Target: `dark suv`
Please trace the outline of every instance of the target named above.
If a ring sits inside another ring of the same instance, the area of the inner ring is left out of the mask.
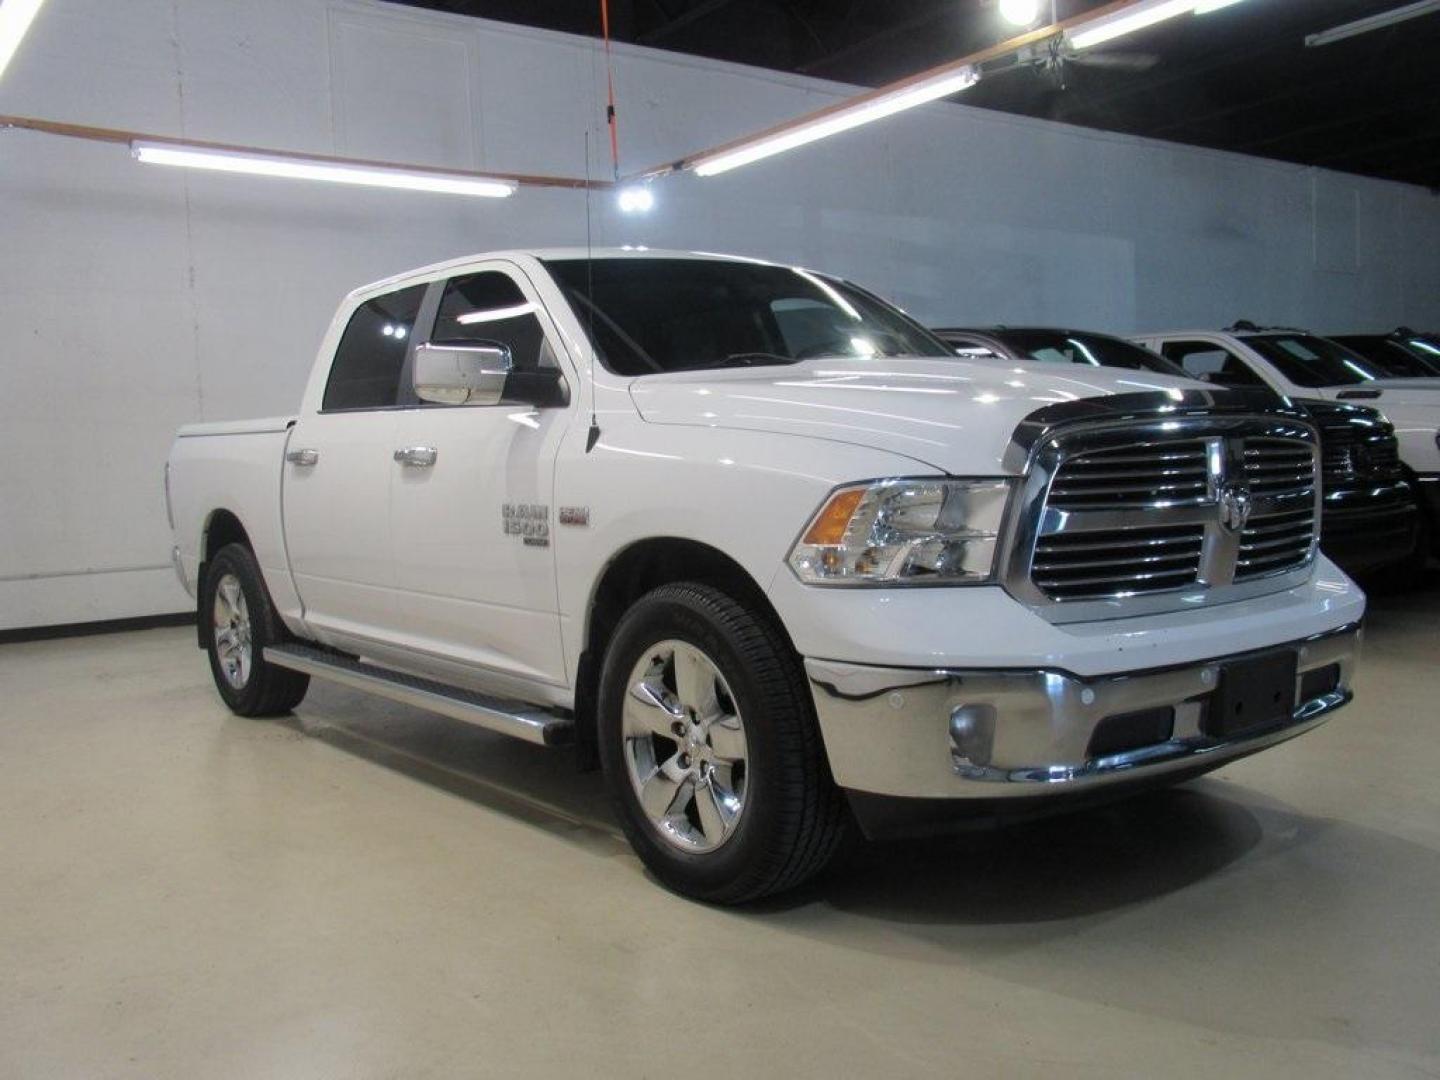
[[[1365,406],[1306,398],[1295,402],[1308,410],[1321,435],[1322,457],[1321,477],[1322,495],[1321,545],[1324,553],[1349,573],[1359,575],[1417,560],[1420,523],[1414,492],[1404,476],[1393,428],[1376,410]],[[967,358],[1014,363],[1071,363],[1089,366],[1112,366],[1190,378],[1180,366],[1136,344],[1109,335],[1055,328],[994,327],[981,329],[939,328],[933,332]]]

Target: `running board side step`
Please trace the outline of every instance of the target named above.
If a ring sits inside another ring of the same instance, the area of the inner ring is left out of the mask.
[[[539,745],[555,746],[570,743],[574,728],[572,719],[535,706],[494,698],[426,679],[394,671],[314,647],[297,644],[267,646],[262,653],[266,661],[285,668],[338,683]]]

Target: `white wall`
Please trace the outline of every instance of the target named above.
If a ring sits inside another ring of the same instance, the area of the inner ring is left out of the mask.
[[[0,545],[0,629],[181,610],[186,602],[171,576],[159,477],[171,430],[181,422],[290,411],[335,300],[354,285],[418,264],[486,248],[584,242],[584,199],[579,193],[528,189],[503,202],[337,188],[137,166],[120,147],[0,131]],[[623,220],[604,197],[594,203],[596,241],[746,252],[841,272],[895,299],[924,320],[966,322],[1058,322],[1119,331],[1250,318],[1328,328],[1440,323],[1440,201],[1419,189],[938,104],[720,178],[670,178],[649,218]],[[594,47],[586,40],[353,0],[49,0],[0,87],[0,111],[213,140],[512,171],[582,173],[587,125],[596,175],[608,170],[608,144],[599,129]],[[627,168],[666,160],[826,102],[844,87],[620,46],[616,51],[622,146]]]

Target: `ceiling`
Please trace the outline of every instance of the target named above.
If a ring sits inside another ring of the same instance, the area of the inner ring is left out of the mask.
[[[982,82],[962,95],[967,104],[1076,124],[1440,187],[1440,11],[1322,47],[1305,47],[1305,35],[1402,6],[1408,0],[1248,0],[1209,15],[1179,18],[1089,51],[1105,64],[1043,61],[988,70]],[[1002,22],[991,0],[610,0],[611,32],[616,40],[864,85],[878,85],[981,48],[1017,32]],[[399,0],[417,6],[586,35],[599,34],[599,0]],[[1098,6],[1101,0],[1055,0],[1061,18]]]

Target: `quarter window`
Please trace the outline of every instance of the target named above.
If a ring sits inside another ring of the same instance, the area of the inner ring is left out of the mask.
[[[337,347],[322,401],[324,411],[386,408],[396,405],[401,376],[412,330],[426,287],[422,284],[377,297],[360,305],[352,315]]]

